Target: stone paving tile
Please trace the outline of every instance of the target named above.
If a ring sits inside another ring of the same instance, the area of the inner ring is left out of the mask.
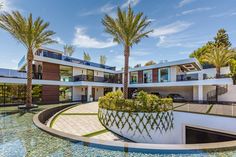
[[[236,116],[236,106],[234,105],[221,105],[217,104],[215,105],[214,105],[210,112],[210,114],[216,114],[223,115],[232,116]]]
[[[206,113],[211,105],[205,104],[188,104],[175,108],[175,110],[180,111],[196,112],[201,113]]]
[[[78,115],[60,115],[56,120],[53,126],[53,128],[64,132],[71,133],[81,136],[87,134],[101,130],[105,129],[99,121],[96,115],[88,116],[82,115],[84,116]]]
[[[82,104],[77,106],[77,107],[72,108],[64,112],[65,113],[97,113],[98,111],[98,103],[96,102],[92,102],[90,103]]]

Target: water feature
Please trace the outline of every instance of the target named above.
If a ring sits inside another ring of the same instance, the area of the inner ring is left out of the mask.
[[[19,112],[16,107],[10,107],[0,108],[0,157],[21,157],[25,156],[30,157],[43,157],[47,156],[52,157],[70,157],[101,156],[109,156],[121,157],[125,156],[127,157],[131,156],[133,157],[148,156],[148,157],[157,156],[206,156],[210,155],[215,156],[232,156],[236,154],[236,150],[223,150],[219,152],[211,151],[212,152],[200,151],[193,151],[182,153],[181,151],[171,152],[174,154],[168,154],[164,151],[158,152],[159,151],[148,152],[145,150],[139,150],[141,152],[136,152],[137,150],[128,150],[129,152],[117,149],[106,148],[93,145],[85,145],[80,142],[73,142],[63,139],[55,137],[39,129],[33,124],[32,119],[35,114],[45,108],[54,107],[52,105],[48,106],[41,106],[37,109],[34,109],[32,112],[28,113]]]

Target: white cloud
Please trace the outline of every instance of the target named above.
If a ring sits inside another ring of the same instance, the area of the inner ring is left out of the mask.
[[[76,27],[76,31],[75,36],[73,40],[73,44],[78,47],[85,48],[106,48],[111,47],[116,45],[111,38],[106,40],[107,41],[100,41],[95,38],[93,38],[86,34],[86,29],[81,27]]]
[[[128,0],[123,4],[122,3],[121,8],[126,8],[130,5],[133,7],[137,5],[140,1],[141,0]]]
[[[58,44],[65,45],[65,42],[59,37],[55,37],[52,39],[58,42]]]
[[[193,48],[197,47],[203,44],[204,42],[205,44],[205,40],[202,39],[204,38],[200,38],[192,36],[176,35],[172,35],[174,36],[161,36],[160,35],[159,40],[157,44],[158,47],[166,47],[164,48],[173,47],[178,47]]]
[[[114,5],[110,3],[106,3],[106,4],[97,9],[88,11],[80,14],[80,16],[86,16],[100,14],[104,13],[108,14],[113,17],[114,17],[116,13],[115,10],[118,6],[116,5]],[[127,0],[125,3],[121,4],[121,8],[124,9],[128,7],[129,5],[129,4],[133,7],[137,5],[140,1],[141,0]]]
[[[140,59],[140,57],[136,57],[130,56],[129,59],[129,66],[132,67],[133,67],[138,64],[144,65],[145,63],[149,61],[150,60]],[[114,61],[113,64],[115,63],[115,64],[118,70],[119,69],[123,67],[124,67],[124,55],[122,54],[115,56],[113,61]],[[132,52],[131,53],[132,55]]]
[[[218,14],[211,15],[210,17],[216,18],[230,16],[235,16],[236,15],[236,11],[234,10],[228,10],[230,11],[226,11]]]
[[[115,5],[110,5],[112,4],[108,3],[106,4],[100,8],[100,11],[103,13],[108,13],[114,10],[116,7]]]
[[[0,11],[4,11],[9,12],[13,10],[16,10],[15,6],[14,6],[10,0],[0,0],[0,4],[2,4],[2,9],[1,7]]]
[[[182,7],[194,1],[195,0],[181,0],[178,5],[178,7]]]
[[[150,54],[150,51],[144,50],[134,50],[136,51],[132,51],[131,54],[131,55],[139,57],[144,56],[146,56]]]
[[[172,23],[155,29],[154,29],[153,33],[150,34],[150,36],[157,37],[168,35],[174,34],[185,30],[189,28],[193,23],[186,22],[180,21],[179,21]]]
[[[184,11],[180,14],[177,15],[184,15],[191,14],[195,12],[199,12],[211,10],[213,8],[207,7],[203,7],[201,8],[197,8]]]
[[[192,52],[190,51],[180,51],[179,54],[182,55],[188,55]]]

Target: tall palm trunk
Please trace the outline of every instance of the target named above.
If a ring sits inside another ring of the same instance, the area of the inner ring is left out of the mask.
[[[124,54],[125,59],[124,74],[124,90],[123,88],[124,98],[127,99],[128,97],[128,73],[129,65],[129,61],[130,47],[126,45],[125,47]]]
[[[221,68],[220,67],[216,67],[216,78],[220,78],[221,72]],[[216,102],[218,102],[218,93],[219,87],[220,86],[216,85]]]
[[[220,78],[221,72],[221,71],[220,67],[216,67],[216,78]]]
[[[26,96],[26,106],[29,107],[32,105],[32,72],[33,74],[32,69],[33,56],[34,58],[33,54],[33,50],[31,49],[29,49],[27,55],[27,81]]]

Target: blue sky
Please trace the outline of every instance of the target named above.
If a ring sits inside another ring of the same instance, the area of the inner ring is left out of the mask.
[[[117,45],[112,42],[112,38],[104,32],[104,28],[101,21],[105,13],[114,16],[118,5],[125,10],[130,2],[135,12],[142,11],[152,22],[150,28],[154,30],[150,37],[142,40],[139,44],[134,46],[131,50],[130,65],[133,66],[139,63],[143,64],[151,59],[157,62],[164,60],[175,60],[187,58],[190,53],[208,41],[213,39],[218,29],[222,28],[226,29],[228,33],[233,46],[236,47],[236,0],[146,0],[125,0],[119,1],[109,0],[88,0],[84,1],[80,0],[37,0],[32,1],[26,0],[0,0],[4,6],[2,11],[18,10],[27,16],[31,11],[34,17],[40,16],[46,21],[50,22],[50,29],[56,32],[55,38],[59,43],[47,47],[63,50],[63,44],[73,44],[77,47],[73,57],[83,58],[83,51],[89,52],[93,62],[99,62],[99,55],[106,55],[108,59],[107,62],[108,65],[117,66],[118,69],[123,66],[123,49],[121,45]],[[20,59],[26,52],[25,48],[21,44],[17,42],[7,33],[0,29],[0,51],[1,55],[0,64],[0,68],[17,68],[17,64]]]

